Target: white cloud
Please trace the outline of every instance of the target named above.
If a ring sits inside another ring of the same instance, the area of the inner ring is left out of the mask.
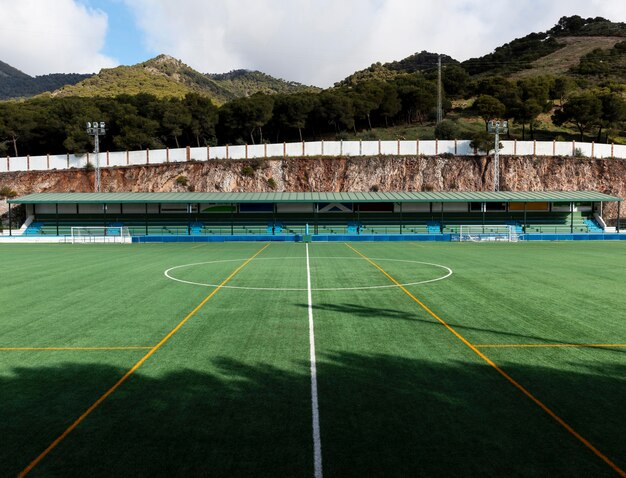
[[[115,66],[117,61],[100,53],[104,45],[108,19],[104,12],[87,8],[74,0],[0,0],[0,16],[2,23],[0,30],[0,60],[5,62],[31,75],[37,75],[58,72],[90,73],[99,71],[101,68]]]
[[[257,69],[276,76],[309,84],[328,86],[357,70],[379,61],[398,60],[421,50],[444,53],[461,60],[489,53],[497,46],[534,31],[543,31],[553,26],[560,17],[577,14],[586,17],[603,16],[614,21],[626,21],[626,3],[622,0],[501,0],[497,2],[482,0],[179,0],[124,0],[135,14],[140,28],[144,33],[147,48],[153,53],[167,53],[179,58],[202,72],[223,72],[237,68]]]

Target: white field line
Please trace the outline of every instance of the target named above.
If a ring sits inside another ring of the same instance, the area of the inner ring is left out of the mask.
[[[309,247],[307,242],[306,247],[307,286],[308,308],[309,332],[310,354],[311,388],[312,422],[314,451],[314,478],[322,478],[322,461],[321,442],[319,418],[319,410],[316,363],[314,328],[312,302],[312,295],[309,252]]]

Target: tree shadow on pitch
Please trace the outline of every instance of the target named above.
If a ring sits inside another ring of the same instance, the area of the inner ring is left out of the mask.
[[[489,366],[476,362],[418,360],[379,354],[337,353],[318,357],[319,400],[324,471],[327,476],[610,476],[614,472]],[[219,357],[203,370],[190,368],[185,355],[179,361],[148,375],[149,361],[98,407],[32,471],[31,476],[75,477],[244,476],[312,477],[311,384],[307,359],[285,370],[267,363],[249,364]],[[1,408],[0,476],[14,476],[127,371],[122,367],[68,362],[55,367],[14,367],[9,375],[0,376]],[[504,364],[504,369],[553,408],[578,431],[621,466],[626,467],[623,433],[626,423],[626,365],[600,355],[594,365],[572,371],[521,364]]]
[[[336,303],[318,303],[311,305],[314,310],[325,311],[373,320],[384,319],[390,319],[414,322],[426,324],[438,327],[443,326],[440,322],[418,309],[412,312],[408,312],[404,310],[365,306],[360,304],[348,303]],[[457,324],[446,321],[446,323],[455,329],[462,331],[484,332],[496,336],[512,337],[533,343],[558,344],[563,344],[570,343],[559,339],[505,331],[492,328],[477,327]],[[620,347],[602,347],[597,350],[608,352],[613,352],[622,354],[626,353],[626,348]],[[296,306],[304,308],[308,308],[308,304],[298,303]]]

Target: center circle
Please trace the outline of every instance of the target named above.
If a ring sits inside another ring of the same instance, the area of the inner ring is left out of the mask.
[[[426,265],[441,269],[446,273],[433,279],[397,284],[378,285],[370,286],[346,287],[311,288],[312,291],[337,291],[360,290],[383,289],[409,286],[435,282],[446,279],[452,275],[453,271],[449,267],[438,264],[412,260],[398,259],[372,258],[371,261],[386,262],[396,262]],[[226,260],[219,260],[186,264],[172,267],[164,271],[164,275],[171,280],[182,283],[204,287],[220,287],[220,284],[214,284],[183,280],[174,276],[171,271],[203,265],[225,263],[232,262],[244,262],[248,259],[230,259]],[[222,285],[221,288],[245,290],[268,291],[307,291],[307,288],[280,288]],[[296,260],[303,261],[304,257],[293,257],[291,258],[256,258],[252,261],[273,260],[279,261],[292,260]],[[357,260],[364,261],[359,257],[325,257],[321,258],[315,258],[315,260],[325,259],[328,260]]]

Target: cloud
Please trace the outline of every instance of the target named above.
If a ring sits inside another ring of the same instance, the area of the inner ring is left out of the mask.
[[[495,2],[480,0],[347,0],[166,0],[124,0],[136,17],[139,28],[143,31],[146,46],[153,54],[166,53],[179,58],[202,72],[223,72],[238,68],[257,69],[278,77],[321,86],[329,86],[357,70],[367,67],[374,62],[398,60],[421,50],[444,53],[461,60],[486,54],[502,44],[534,31],[545,31],[554,25],[560,17],[577,14],[586,17],[604,16],[614,21],[626,21],[626,3],[622,0],[502,0]]]
[[[0,0],[0,16],[3,20],[0,30],[0,60],[5,62],[31,75],[36,75],[58,72],[91,73],[118,64],[115,60],[100,53],[104,45],[108,20],[107,16],[103,11],[90,9],[74,0]]]

